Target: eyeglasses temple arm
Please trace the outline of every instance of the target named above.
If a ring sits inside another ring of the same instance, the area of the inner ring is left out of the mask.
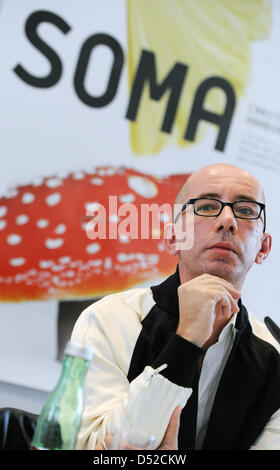
[[[187,202],[183,205],[181,209],[177,214],[174,220],[174,223],[176,223],[177,219],[182,212],[184,211],[188,204],[189,206],[190,202],[189,201]]]
[[[266,214],[265,207],[263,208],[264,218],[264,228],[263,232],[267,231],[266,230]]]

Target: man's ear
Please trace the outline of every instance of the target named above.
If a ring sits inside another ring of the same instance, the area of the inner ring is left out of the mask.
[[[165,225],[164,230],[164,241],[166,252],[173,256],[176,256],[179,252],[179,251],[176,247],[176,239],[174,225],[171,221]]]
[[[256,256],[255,263],[258,264],[262,264],[268,256],[271,250],[272,240],[272,238],[270,234],[268,233],[264,233],[260,249]]]

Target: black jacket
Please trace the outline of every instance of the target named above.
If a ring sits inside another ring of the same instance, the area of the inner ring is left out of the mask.
[[[274,412],[280,408],[280,355],[274,347],[253,334],[246,309],[240,300],[239,305],[240,309],[235,324],[237,331],[234,343],[222,375],[217,391],[212,409],[204,442],[203,449],[249,449],[253,444]],[[130,382],[141,373],[146,365],[150,365],[155,368],[164,363],[168,363],[168,368],[161,373],[176,384],[193,388],[193,393],[182,412],[179,436],[179,450],[193,449],[195,444],[197,405],[198,367],[198,358],[205,351],[175,334],[179,317],[177,289],[180,283],[178,270],[161,284],[151,288],[156,303],[142,322],[142,330],[137,341],[131,360],[128,376]],[[188,363],[184,362],[184,357],[188,357]]]

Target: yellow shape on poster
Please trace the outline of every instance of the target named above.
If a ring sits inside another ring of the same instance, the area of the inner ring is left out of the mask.
[[[151,51],[155,54],[156,80],[160,85],[177,61],[188,66],[171,133],[166,133],[160,130],[170,93],[168,89],[158,101],[151,100],[148,82],[144,85],[136,120],[130,122],[130,138],[132,151],[137,155],[146,154],[156,154],[167,145],[187,146],[193,143],[184,138],[195,92],[202,81],[212,76],[222,77],[231,83],[237,99],[243,95],[250,78],[251,51],[252,41],[266,38],[269,34],[271,18],[271,0],[127,0],[128,42],[128,83],[131,92],[140,57],[143,50]],[[203,108],[222,115],[225,105],[224,92],[214,87],[207,94]],[[200,140],[211,124],[201,120],[195,140]]]

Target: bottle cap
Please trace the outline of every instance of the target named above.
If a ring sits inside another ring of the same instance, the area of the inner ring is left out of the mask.
[[[93,348],[89,346],[87,347],[82,346],[72,341],[68,341],[65,350],[65,355],[68,355],[82,358],[89,361],[92,359],[93,355]]]

